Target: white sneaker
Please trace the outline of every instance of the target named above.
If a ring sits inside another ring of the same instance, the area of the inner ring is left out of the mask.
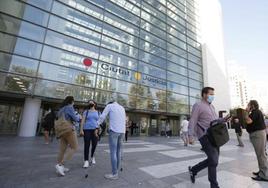
[[[64,170],[64,172],[69,172],[70,170],[70,169],[63,166]]]
[[[56,173],[57,173],[62,176],[65,176],[64,170],[64,166],[62,165],[57,164],[55,167],[56,169]]]
[[[94,156],[91,160],[91,162],[94,166],[96,163],[95,157]]]
[[[89,162],[88,161],[84,161],[83,169],[84,168],[88,168],[89,166]]]
[[[106,179],[113,180],[117,180],[119,178],[118,175],[119,174],[112,175],[114,174],[107,174],[104,176]]]

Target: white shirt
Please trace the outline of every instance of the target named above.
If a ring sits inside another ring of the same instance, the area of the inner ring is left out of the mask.
[[[188,132],[188,128],[189,122],[187,120],[183,120],[181,124],[182,130],[184,132]]]
[[[103,112],[100,116],[98,121],[98,125],[100,125],[106,118],[108,114],[109,116],[109,129],[117,133],[125,133],[126,127],[126,115],[124,107],[120,105],[116,102],[113,103],[109,104],[105,107],[105,108]]]

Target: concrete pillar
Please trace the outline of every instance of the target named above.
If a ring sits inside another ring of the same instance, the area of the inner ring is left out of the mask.
[[[22,118],[19,130],[19,134],[18,135],[22,137],[34,137],[36,134],[37,125],[38,121],[39,113],[41,105],[41,101],[40,99],[32,98],[26,98],[25,100],[24,107],[23,111]]]

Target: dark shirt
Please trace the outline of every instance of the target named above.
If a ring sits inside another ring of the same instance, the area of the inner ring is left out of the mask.
[[[265,126],[264,117],[261,111],[259,110],[253,110],[249,115],[249,116],[252,120],[253,122],[251,124],[247,124],[246,129],[248,133],[252,133],[256,131],[263,130],[265,130],[266,127]]]
[[[234,123],[233,126],[234,124],[235,133],[241,133],[242,131],[241,124],[239,123]]]

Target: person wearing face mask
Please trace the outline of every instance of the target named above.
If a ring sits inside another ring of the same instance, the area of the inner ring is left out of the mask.
[[[265,150],[266,146],[266,138],[265,125],[263,113],[259,110],[259,105],[257,101],[255,100],[251,100],[248,104],[246,111],[245,119],[247,126],[246,124],[246,129],[249,134],[249,137],[251,142],[253,146],[257,157],[259,170],[258,172],[253,172],[254,177],[252,177],[253,180],[258,181],[268,181],[268,164],[266,152]]]
[[[91,144],[92,144],[91,151],[91,161],[90,159],[91,164],[96,164],[96,161],[94,155],[97,146],[98,140],[98,131],[99,127],[97,123],[97,122],[99,118],[99,114],[96,108],[97,105],[95,101],[91,100],[89,102],[88,109],[84,111],[82,119],[80,131],[80,135],[84,137],[84,163],[83,168],[88,168],[89,166],[89,149]]]
[[[210,188],[219,188],[217,180],[216,169],[218,164],[219,156],[219,148],[217,148],[211,144],[206,134],[207,130],[210,126],[211,122],[218,119],[218,117],[214,107],[212,103],[214,99],[214,88],[210,87],[203,88],[201,93],[202,97],[202,100],[193,105],[191,116],[189,123],[189,135],[190,143],[194,142],[193,141],[193,136],[197,136],[206,155],[208,158],[192,167],[190,166],[188,167],[190,176],[192,183],[195,183],[195,177],[199,171],[204,170],[202,169],[208,168],[208,178],[210,182]]]

